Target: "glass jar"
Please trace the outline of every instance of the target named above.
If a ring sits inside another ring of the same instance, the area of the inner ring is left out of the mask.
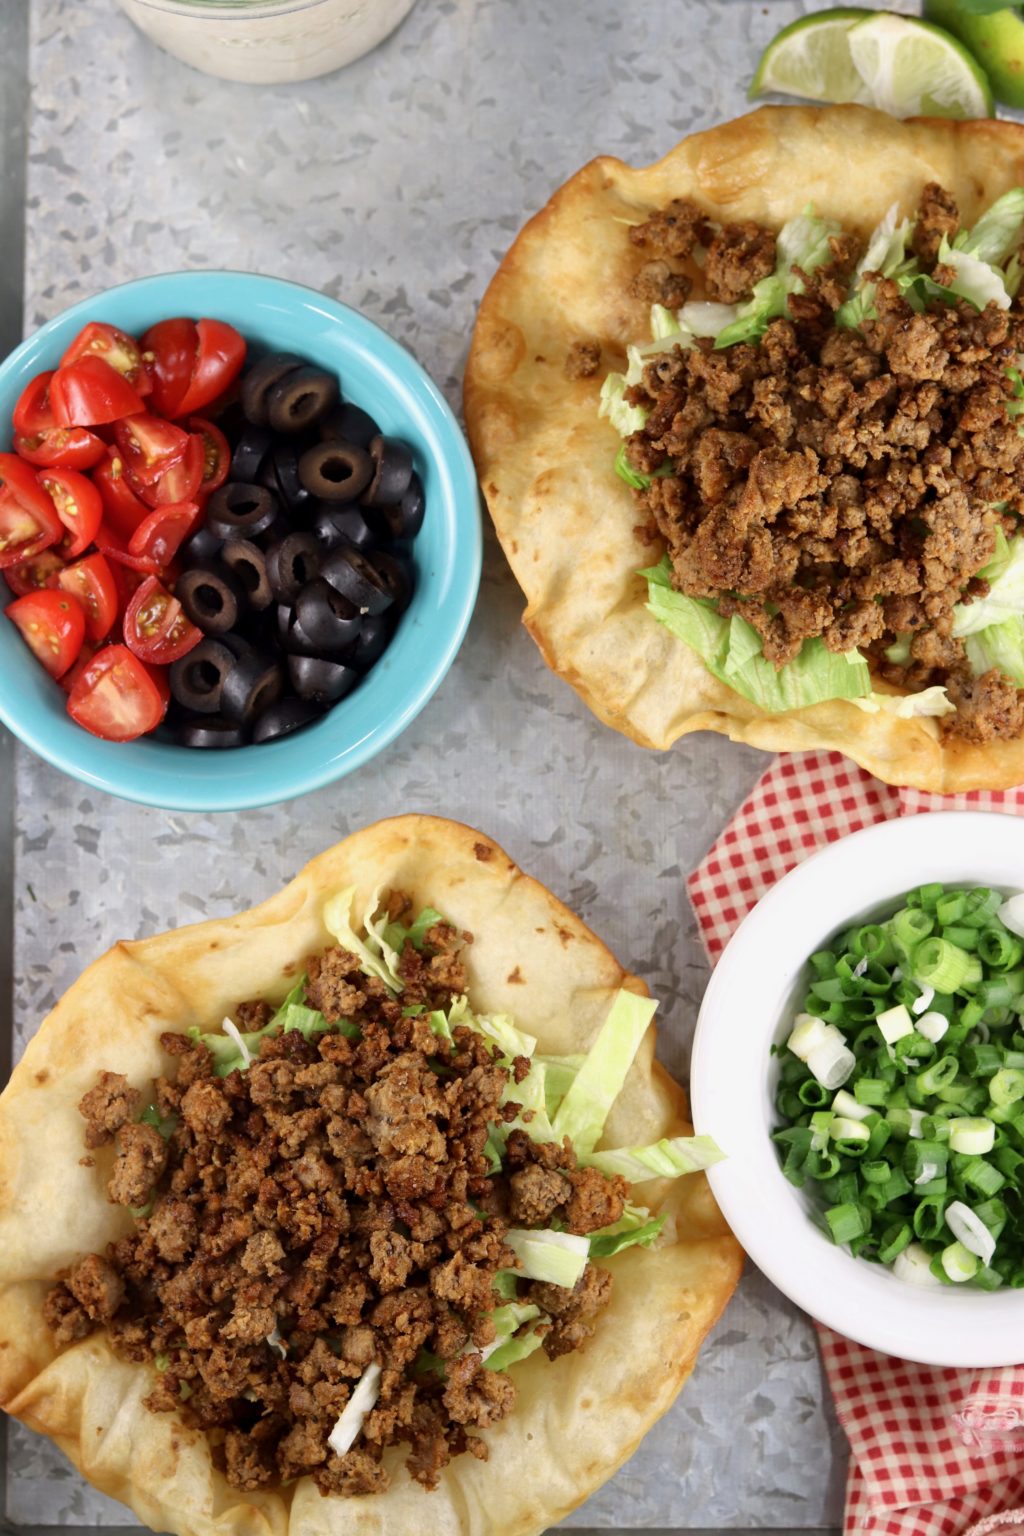
[[[256,84],[300,81],[329,73],[361,57],[389,35],[410,11],[415,0],[118,0],[123,10],[148,37],[167,51],[201,71],[233,81]]]

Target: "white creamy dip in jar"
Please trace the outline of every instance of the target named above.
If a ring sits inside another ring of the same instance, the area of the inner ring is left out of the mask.
[[[416,0],[119,0],[122,9],[149,38],[179,59],[208,74],[243,83],[265,84],[301,81],[332,72],[367,53],[391,33],[411,9]]]

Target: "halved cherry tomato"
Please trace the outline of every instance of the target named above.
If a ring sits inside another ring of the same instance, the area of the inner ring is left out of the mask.
[[[189,386],[198,350],[198,335],[195,322],[183,316],[160,321],[145,333],[141,341],[143,356],[153,380],[152,401],[153,408],[162,415],[172,417],[178,415],[180,404]]]
[[[59,679],[59,686],[68,694],[72,691],[80,676],[90,664],[97,653],[98,649],[86,638],[78,658],[71,668]]]
[[[88,639],[94,642],[102,641],[112,629],[119,612],[119,591],[112,568],[102,553],[93,553],[84,559],[62,569],[57,578],[59,587],[77,598],[84,611]]]
[[[165,568],[173,558],[180,546],[193,530],[200,515],[200,507],[196,502],[187,501],[157,508],[137,528],[128,542],[128,553],[153,561],[160,568]]]
[[[6,567],[3,572],[3,578],[10,590],[17,596],[24,596],[31,592],[54,586],[64,568],[64,561],[52,547],[20,563]]]
[[[185,655],[203,639],[202,633],[186,616],[179,601],[154,577],[150,577],[138,588],[124,616],[124,636],[126,645],[140,659],[150,664],[167,665]]]
[[[49,387],[54,375],[54,369],[34,377],[24,389],[15,406],[12,419],[15,431],[18,435],[32,436],[47,432],[57,426],[49,396]]]
[[[113,326],[102,322],[91,322],[78,334],[61,358],[60,366],[64,368],[85,357],[98,356],[121,374],[140,395],[150,394],[153,382],[146,368],[140,347],[133,337]]]
[[[236,329],[223,321],[205,318],[196,322],[198,348],[188,386],[175,411],[175,416],[185,416],[199,412],[221,396],[242,370],[246,355],[246,342]]]
[[[203,448],[203,470],[199,489],[202,494],[210,494],[227,480],[230,468],[232,450],[223,432],[213,423],[201,417],[191,417],[187,423],[190,433],[197,434],[201,437]]]
[[[25,561],[57,542],[62,534],[62,525],[50,498],[36,482],[35,474],[30,466],[14,454],[0,452],[0,569]]]
[[[172,466],[184,457],[189,445],[189,435],[182,429],[159,417],[144,412],[133,417],[117,422],[114,429],[115,439],[130,482],[137,487],[152,485]]]
[[[35,466],[65,468],[81,471],[92,468],[106,454],[106,445],[100,437],[85,428],[53,428],[34,435],[15,435],[14,447],[19,456]]]
[[[170,467],[151,485],[137,485],[138,495],[151,506],[157,507],[191,501],[199,495],[203,469],[203,440],[199,434],[189,434],[187,447],[184,456]]]
[[[159,565],[147,556],[138,556],[131,553],[124,538],[120,536],[107,520],[103,520],[100,525],[95,536],[94,542],[98,551],[106,556],[109,561],[147,575],[157,575],[160,571]]]
[[[103,506],[99,491],[85,476],[74,470],[42,470],[38,476],[39,483],[51,498],[67,534],[61,545],[61,552],[69,559],[74,559],[85,551],[93,541],[103,514]]]
[[[129,382],[108,363],[100,357],[90,355],[56,371],[50,383],[50,397],[56,425],[65,427],[94,425],[117,421],[124,417],[138,415],[144,411],[143,400]]]
[[[169,699],[165,680],[161,674],[152,671],[123,645],[117,644],[102,648],[79,676],[68,698],[67,711],[75,721],[92,734],[109,741],[130,741],[155,728],[165,715]]]
[[[75,597],[65,592],[42,590],[19,597],[5,609],[7,616],[16,624],[24,639],[47,672],[54,678],[60,677],[76,661],[84,640],[86,624],[84,610]]]
[[[135,493],[126,478],[124,461],[117,448],[106,450],[106,456],[93,470],[92,480],[99,490],[104,507],[107,520],[115,532],[127,540],[136,527],[148,516],[150,509]]]
[[[114,560],[107,560],[117,591],[117,617],[122,620],[130,601],[136,590],[151,573],[137,571]],[[172,580],[168,575],[167,580]]]

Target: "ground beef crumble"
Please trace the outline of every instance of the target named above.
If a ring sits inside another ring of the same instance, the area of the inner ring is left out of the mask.
[[[145,1406],[153,1412],[175,1412],[208,1434],[216,1463],[234,1488],[247,1492],[309,1474],[325,1496],[384,1493],[391,1479],[382,1459],[387,1446],[405,1444],[410,1475],[430,1490],[451,1458],[465,1451],[486,1460],[485,1430],[515,1409],[513,1377],[487,1368],[480,1352],[496,1337],[489,1313],[505,1299],[494,1289],[496,1273],[517,1268],[505,1236],[510,1226],[551,1226],[583,1235],[622,1217],[627,1185],[578,1164],[569,1144],[537,1144],[520,1128],[509,1130],[504,1168],[494,1176],[485,1148],[491,1123],[512,1120],[521,1106],[500,1100],[528,1071],[526,1058],[501,1066],[481,1034],[456,1024],[453,1045],[432,1033],[426,1014],[466,991],[465,936],[442,922],[428,931],[422,951],[405,944],[400,967],[406,988],[398,999],[343,949],[329,949],[307,961],[306,1001],[335,1027],[308,1040],[299,1031],[265,1036],[251,1068],[221,1077],[203,1041],[168,1032],[161,1041],[173,1067],[153,1084],[152,1110],[136,1119],[144,1098],[118,1073],[104,1071],[81,1101],[87,1146],[117,1142],[108,1197],[141,1215],[132,1234],[78,1260],[58,1277],[45,1302],[44,1315],[59,1348],[105,1328],[117,1356],[157,1367]],[[519,1280],[519,1299],[541,1307],[543,1347],[552,1360],[586,1342],[609,1295],[612,1277],[590,1263],[574,1290]],[[358,1379],[373,1361],[382,1368],[380,1396],[353,1448],[339,1457],[327,1440]],[[259,1030],[273,1014],[259,1001],[242,1004],[234,1015],[243,1028]]]
[[[953,607],[988,592],[977,573],[992,558],[999,524],[1010,536],[1024,512],[1024,440],[1007,412],[1007,370],[1024,350],[1024,311],[933,300],[925,313],[915,313],[891,280],[878,281],[876,315],[857,331],[837,327],[833,314],[845,298],[860,246],[844,234],[831,240],[831,260],[804,279],[803,292],[789,296],[789,316],[771,321],[761,341],[714,351],[711,340],[657,354],[626,398],[649,412],[643,429],[626,440],[627,461],[637,472],[657,477],[637,495],[646,539],[667,545],[675,588],[747,619],[761,634],[765,656],[780,667],[794,658],[805,640],[819,635],[831,651],[863,647],[877,677],[911,691],[944,684],[957,711],[940,722],[944,732],[974,742],[1017,737],[1024,725],[1024,694],[998,672],[972,677],[962,641],[952,638]],[[706,298],[735,303],[775,267],[775,235],[751,221],[714,230],[698,206],[678,200],[630,231],[630,237],[677,285],[686,280],[675,265],[702,247]],[[957,204],[943,188],[932,183],[923,189],[914,238],[915,253],[936,282],[949,284],[951,272],[934,266],[941,241],[959,229]],[[630,292],[655,298],[649,260],[633,277]],[[909,660],[897,663],[885,656],[899,636],[909,643]]]

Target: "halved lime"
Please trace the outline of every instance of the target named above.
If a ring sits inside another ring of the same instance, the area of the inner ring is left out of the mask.
[[[871,97],[852,61],[847,37],[853,26],[873,16],[873,11],[861,8],[836,8],[801,18],[783,28],[764,50],[748,92],[749,100],[770,92],[797,96],[806,99],[832,103],[857,102],[870,105]]]
[[[995,116],[994,98],[986,73],[961,43],[945,30],[917,19],[886,13],[877,13],[851,27],[846,37],[852,62],[868,90],[870,103],[899,118],[920,115],[962,119]]]
[[[985,70],[997,99],[1017,108],[1024,107],[1024,20],[1017,9],[1009,8],[986,14],[975,13],[965,8],[955,0],[926,0],[924,14],[928,20],[943,27],[962,41]]]

